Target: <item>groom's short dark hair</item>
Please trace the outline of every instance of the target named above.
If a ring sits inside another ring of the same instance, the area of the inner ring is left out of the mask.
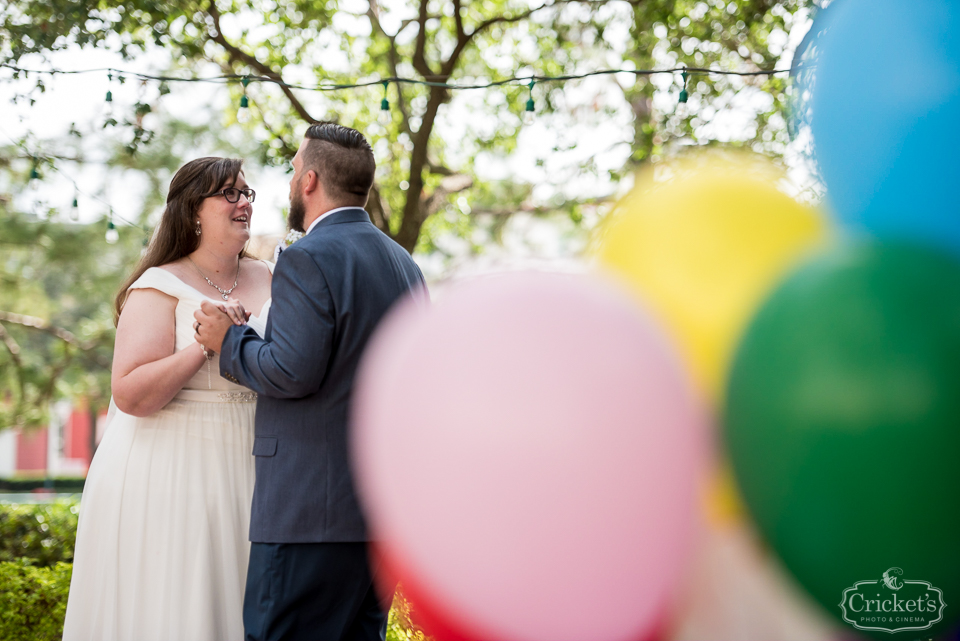
[[[331,122],[321,122],[310,125],[304,137],[310,141],[304,150],[303,159],[303,172],[314,170],[330,197],[347,205],[364,206],[373,183],[376,166],[372,148],[366,139],[359,131]]]

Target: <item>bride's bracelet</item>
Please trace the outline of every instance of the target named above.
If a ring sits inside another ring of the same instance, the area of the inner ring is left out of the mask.
[[[212,350],[208,350],[204,345],[197,343],[199,344],[204,355],[207,361],[211,361],[215,356],[215,352]]]

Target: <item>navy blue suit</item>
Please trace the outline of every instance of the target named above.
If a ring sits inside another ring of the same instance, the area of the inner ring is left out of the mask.
[[[372,225],[366,212],[358,208],[334,212],[279,256],[273,278],[272,301],[264,339],[247,326],[231,326],[224,339],[220,359],[222,375],[258,392],[255,435],[256,478],[250,528],[252,547],[243,615],[248,639],[371,639],[361,622],[378,623],[366,609],[372,598],[365,549],[368,534],[357,499],[348,459],[348,412],[356,369],[368,339],[384,315],[400,297],[425,287],[422,274],[407,252]],[[354,584],[355,597],[347,598],[339,590]],[[340,621],[324,627],[331,617]]]

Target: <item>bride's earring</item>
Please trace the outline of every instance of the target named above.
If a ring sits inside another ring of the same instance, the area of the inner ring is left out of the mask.
[[[198,219],[195,232],[197,236],[200,236],[201,234],[201,225],[199,220]]]

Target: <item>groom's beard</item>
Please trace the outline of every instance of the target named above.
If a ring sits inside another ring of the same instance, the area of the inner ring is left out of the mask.
[[[305,233],[304,225],[305,215],[306,214],[305,207],[298,189],[295,194],[291,197],[290,204],[290,208],[288,216],[288,225],[290,229],[303,233]]]

